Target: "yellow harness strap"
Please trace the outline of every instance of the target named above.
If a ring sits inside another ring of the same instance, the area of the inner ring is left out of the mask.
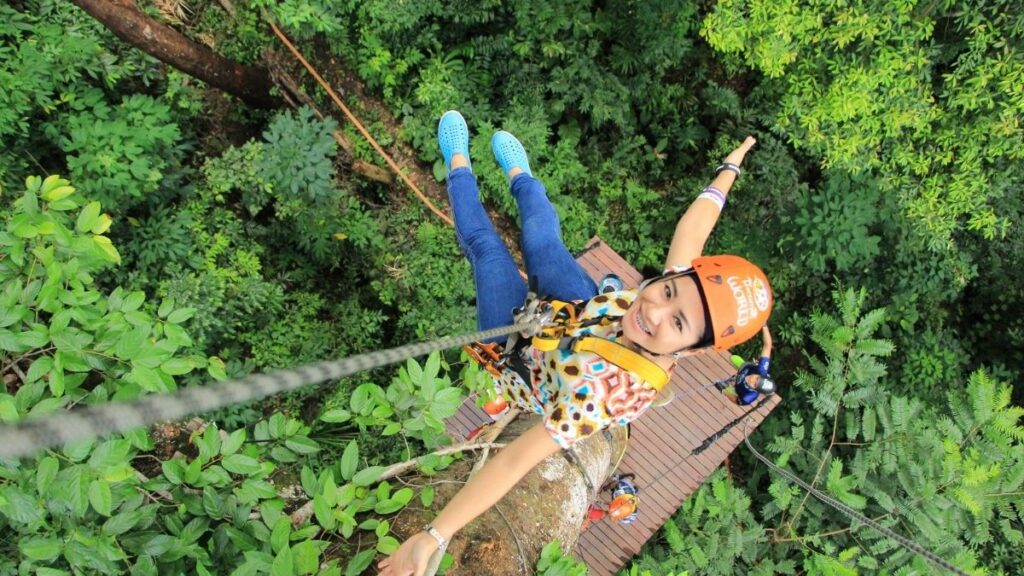
[[[572,350],[594,353],[614,365],[636,374],[658,392],[668,383],[670,376],[657,364],[638,353],[622,345],[606,339],[590,336],[577,339]],[[568,328],[577,324],[575,305],[555,300],[550,303],[555,318],[564,312],[557,324],[543,329],[532,338],[532,346],[543,352],[549,352],[558,349],[562,344],[562,339]],[[601,323],[608,324],[608,320]]]
[[[573,350],[593,352],[609,362],[638,375],[658,392],[669,382],[670,375],[652,361],[638,353],[622,345],[606,339],[594,337],[585,337],[578,340],[575,345]]]

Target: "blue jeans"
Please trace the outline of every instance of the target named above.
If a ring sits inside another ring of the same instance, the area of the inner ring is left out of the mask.
[[[480,201],[476,180],[469,168],[457,168],[448,175],[448,191],[454,217],[457,240],[473,270],[477,297],[477,326],[481,330],[510,325],[513,319],[512,310],[522,305],[527,295],[527,285],[521,277],[511,255],[496,231]],[[511,192],[520,209],[522,238],[521,245],[528,279],[539,295],[565,301],[590,299],[598,293],[596,284],[574,259],[562,242],[558,217],[541,183],[530,175],[522,174],[511,180]],[[505,336],[491,340],[504,343]]]

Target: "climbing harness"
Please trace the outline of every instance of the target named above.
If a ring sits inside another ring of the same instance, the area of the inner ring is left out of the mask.
[[[535,292],[530,292],[523,306],[513,311],[515,323],[527,322],[545,326],[532,335],[512,333],[503,346],[494,343],[474,342],[464,348],[470,356],[494,376],[499,376],[504,369],[512,369],[529,385],[532,379],[522,360],[522,354],[529,345],[545,353],[560,349],[575,352],[590,352],[623,369],[636,374],[659,393],[669,381],[669,374],[654,362],[628,347],[610,340],[585,334],[578,336],[569,335],[581,329],[597,325],[606,326],[616,322],[617,318],[604,315],[586,320],[578,320],[579,315],[586,302],[574,303],[539,298]]]
[[[523,322],[466,335],[445,337],[429,342],[417,343],[332,361],[326,361],[268,374],[259,374],[206,386],[196,386],[170,393],[149,395],[129,402],[116,402],[63,411],[45,417],[0,425],[0,459],[30,456],[45,448],[93,438],[188,416],[254,400],[395,363],[434,352],[512,333],[534,334],[541,326],[534,322]]]
[[[909,550],[918,554],[933,564],[961,576],[967,576],[967,573],[914,541],[902,536],[835,499],[817,490],[790,472],[780,467],[757,451],[749,442],[748,427],[745,423],[743,430],[744,443],[757,459],[791,482],[796,484],[822,502],[843,513],[852,519],[865,524]]]

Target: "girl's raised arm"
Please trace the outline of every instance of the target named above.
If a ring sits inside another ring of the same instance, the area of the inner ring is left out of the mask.
[[[757,141],[749,135],[741,145],[726,157],[718,174],[708,187],[697,197],[677,223],[665,264],[665,269],[676,267],[687,268],[691,266],[692,261],[703,253],[704,246],[718,219],[721,210],[724,206],[725,200],[737,176],[732,167],[738,170],[746,154]]]
[[[545,458],[558,451],[559,447],[546,430],[543,423],[538,423],[504,448],[485,464],[482,470],[467,483],[445,507],[431,524],[443,539],[449,541],[457,531],[495,504],[531,470]],[[380,569],[379,576],[421,576],[424,572],[430,557],[438,549],[439,543],[429,533],[421,532],[406,540],[391,556],[377,564]]]

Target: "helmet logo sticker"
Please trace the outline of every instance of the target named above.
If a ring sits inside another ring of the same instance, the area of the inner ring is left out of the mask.
[[[729,276],[727,283],[731,289],[737,308],[737,316],[736,325],[742,327],[753,321],[764,311],[768,308],[769,297],[766,286],[757,278],[751,277],[741,278],[737,276]]]
[[[759,312],[764,312],[769,308],[770,302],[770,295],[766,286],[759,278],[753,278],[752,287],[755,304]]]

